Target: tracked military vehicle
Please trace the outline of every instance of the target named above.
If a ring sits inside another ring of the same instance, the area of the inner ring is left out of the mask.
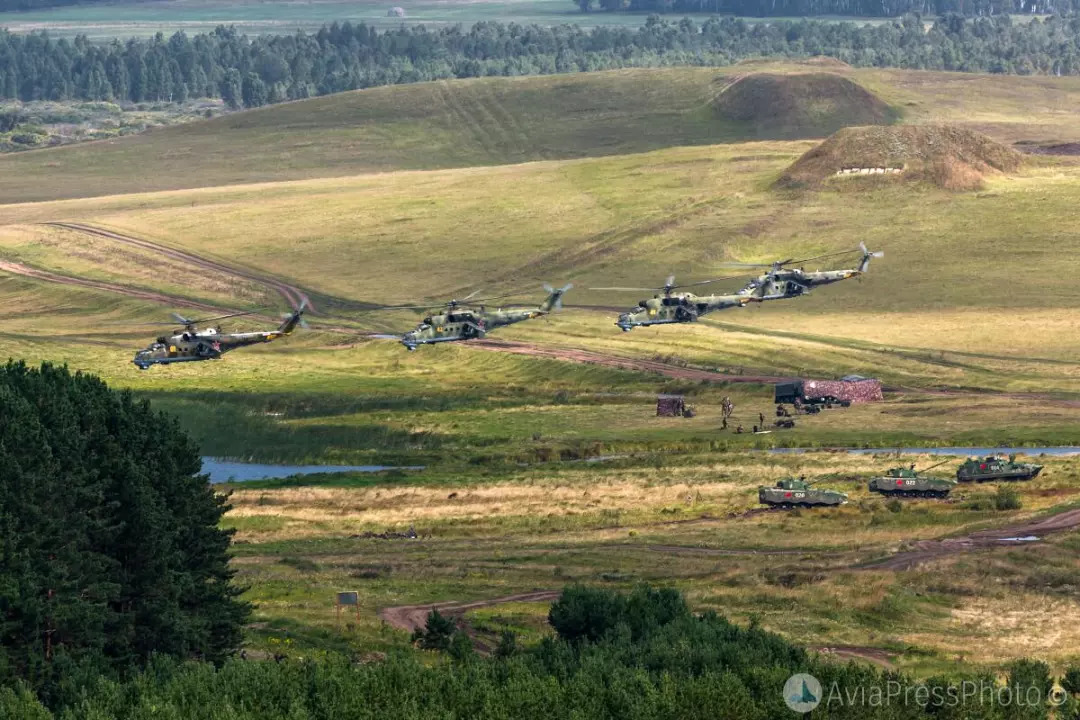
[[[1044,467],[1036,464],[1015,462],[1016,454],[1011,454],[1007,460],[993,455],[981,458],[968,458],[958,469],[956,475],[958,482],[984,482],[996,480],[1017,481],[1034,479]]]
[[[763,504],[778,507],[838,506],[847,503],[847,494],[839,491],[813,488],[811,484],[802,479],[787,478],[777,482],[775,487],[759,487],[759,502]]]
[[[887,496],[912,497],[945,498],[958,482],[950,479],[929,476],[922,474],[950,461],[946,460],[920,471],[916,470],[914,465],[907,467],[895,467],[887,471],[884,476],[870,478],[868,489],[872,492],[880,493]]]

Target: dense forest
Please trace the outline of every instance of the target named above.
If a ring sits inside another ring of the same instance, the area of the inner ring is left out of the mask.
[[[1080,0],[770,0],[766,2],[762,0],[572,0],[584,13],[593,10],[659,13],[718,13],[749,17],[804,17],[827,16],[874,17],[899,17],[909,14],[917,14],[929,17],[956,14],[968,17],[989,17],[1011,14],[1065,14],[1080,11]]]
[[[384,661],[362,664],[340,657],[275,662],[232,660],[220,665],[158,658],[145,670],[127,679],[103,679],[85,688],[76,702],[45,705],[23,686],[0,687],[0,717],[75,720],[131,720],[154,717],[193,720],[331,720],[461,718],[473,720],[770,720],[797,716],[788,709],[783,688],[790,675],[805,671],[821,682],[821,703],[808,717],[838,720],[918,720],[1014,720],[1047,718],[1052,679],[1044,662],[1022,660],[1010,664],[1001,682],[991,673],[960,678],[936,677],[920,682],[866,665],[823,662],[764,629],[735,625],[715,613],[693,614],[677,591],[641,586],[628,594],[576,586],[567,588],[548,614],[555,634],[530,647],[520,647],[508,632],[490,657],[477,656],[466,634],[433,613],[423,639],[435,655],[424,660],[411,653],[393,654]],[[1074,669],[1064,676],[1064,688],[1074,691],[1078,673]],[[1068,698],[1065,717],[1076,711],[1076,699]]]
[[[597,1],[604,10],[631,10],[655,12],[699,12],[732,14],[753,17],[813,16],[830,15],[873,17],[897,17],[907,13],[919,13],[930,16],[948,13],[957,13],[969,16],[987,16],[1005,14],[1042,14],[1065,13],[1080,10],[1080,0],[574,0],[584,11]],[[106,0],[0,0],[0,11],[30,10],[74,4],[89,4]]]
[[[99,379],[48,365],[37,368],[10,362],[0,366],[0,686],[17,680],[50,703],[73,697],[80,685],[104,676],[119,676],[145,665],[155,654],[220,663],[238,647],[249,606],[238,601],[227,554],[231,533],[218,528],[227,504],[198,473],[202,464],[196,447],[173,419],[152,410],[147,403],[111,390]],[[0,718],[34,717],[4,710],[0,700]]]
[[[1007,16],[973,19],[952,15],[939,19],[927,33],[916,15],[874,26],[806,20],[751,24],[734,18],[713,18],[700,25],[689,19],[668,22],[654,15],[639,29],[600,27],[587,31],[575,26],[546,27],[484,22],[468,28],[449,26],[430,29],[418,26],[381,32],[363,24],[335,23],[311,34],[246,37],[227,27],[190,37],[184,34],[96,45],[84,37],[56,40],[43,33],[20,35],[0,30],[0,99],[41,100],[181,101],[194,97],[220,97],[235,109],[367,87],[448,78],[542,74],[643,66],[720,65],[755,56],[803,57],[826,54],[857,66],[890,67],[1023,74],[1080,74],[1080,15],[1015,23]]]

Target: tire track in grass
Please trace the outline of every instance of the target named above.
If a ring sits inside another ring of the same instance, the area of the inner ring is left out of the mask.
[[[318,311],[306,291],[300,288],[268,275],[236,267],[145,239],[116,232],[81,223],[65,222],[51,222],[46,225],[100,237],[153,252],[192,265],[256,283],[269,288],[283,297],[292,309],[296,309],[304,302],[311,311]]]

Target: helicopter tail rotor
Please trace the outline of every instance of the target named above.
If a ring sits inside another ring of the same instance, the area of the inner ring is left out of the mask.
[[[882,251],[873,252],[868,250],[864,242],[860,242],[859,247],[862,254],[862,259],[859,265],[858,269],[860,273],[864,273],[868,270],[871,258],[879,258],[884,257],[884,252]]]
[[[562,308],[562,298],[565,293],[573,287],[573,283],[568,283],[561,288],[555,288],[544,282],[543,287],[548,294],[548,296],[539,308],[544,312],[550,312]]]
[[[284,334],[289,334],[294,330],[297,325],[307,330],[309,326],[303,315],[307,307],[307,302],[305,299],[292,313],[282,315],[283,321],[277,330]]]

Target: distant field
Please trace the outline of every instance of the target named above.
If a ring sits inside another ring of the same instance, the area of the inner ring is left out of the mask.
[[[545,25],[576,24],[584,27],[607,26],[636,27],[645,23],[647,14],[598,12],[581,13],[570,0],[496,0],[481,2],[446,0],[421,0],[414,2],[359,0],[323,0],[303,2],[259,2],[219,0],[157,0],[153,2],[114,3],[64,7],[21,13],[0,13],[0,26],[18,32],[46,29],[55,36],[87,35],[93,39],[104,40],[115,37],[150,36],[158,32],[171,33],[181,30],[191,33],[208,31],[221,24],[230,25],[247,34],[288,33],[298,29],[313,31],[334,21],[362,22],[377,27],[397,27],[403,24],[472,24],[481,20]],[[388,17],[388,9],[401,6],[406,12],[406,18]],[[877,24],[882,19],[824,18]],[[710,16],[702,14],[696,17],[702,20]],[[750,22],[765,20],[749,18]]]
[[[376,88],[259,109],[118,139],[0,157],[0,197],[5,203],[402,170],[469,167],[642,152],[667,147],[735,142],[747,138],[747,129],[720,121],[708,103],[731,81],[747,72],[820,72],[820,66],[748,62],[730,67],[616,71],[526,78],[493,78]],[[1069,142],[1079,139],[1074,112],[1080,101],[1080,78],[1018,77],[910,71],[838,70],[900,111],[904,122],[949,122],[979,130],[1007,143],[1023,140]]]

